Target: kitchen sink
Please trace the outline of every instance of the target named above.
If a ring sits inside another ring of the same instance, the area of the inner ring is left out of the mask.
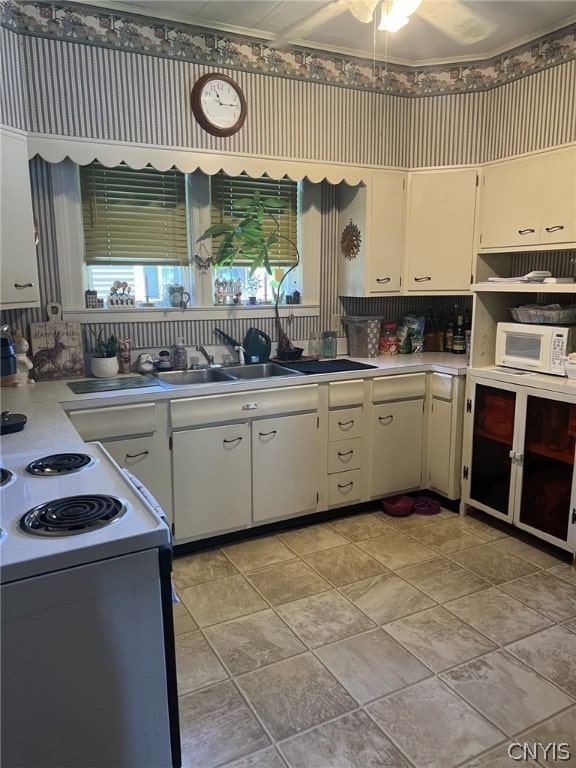
[[[225,368],[226,373],[236,379],[248,380],[255,379],[268,378],[280,376],[294,376],[305,375],[300,372],[289,369],[275,363],[269,363],[252,364],[233,366],[229,366]]]
[[[229,375],[219,368],[201,368],[182,371],[183,370],[172,371],[161,371],[153,372],[151,375],[159,379],[161,383],[172,385],[184,385],[201,384],[219,382],[234,381],[237,377]]]

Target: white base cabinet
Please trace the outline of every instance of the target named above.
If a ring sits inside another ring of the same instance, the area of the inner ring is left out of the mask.
[[[465,387],[465,378],[433,372],[428,375],[428,384],[427,403],[428,407],[427,428],[427,487],[445,497],[453,500],[460,497],[461,489],[460,479],[461,475],[462,441],[463,416]]]
[[[371,432],[371,473],[370,498],[377,498],[403,491],[422,488],[422,459],[424,424],[425,380],[426,374],[418,373],[377,378],[372,381]]]
[[[576,482],[574,473],[576,433],[576,393],[548,391],[540,388],[510,384],[472,374],[469,378],[465,419],[465,440],[463,464],[463,513],[470,505],[529,532],[548,542],[571,552],[576,552]]]

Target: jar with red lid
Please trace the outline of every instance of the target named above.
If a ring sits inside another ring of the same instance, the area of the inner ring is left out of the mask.
[[[379,344],[379,354],[385,356],[396,355],[398,351],[397,328],[396,323],[383,323]]]

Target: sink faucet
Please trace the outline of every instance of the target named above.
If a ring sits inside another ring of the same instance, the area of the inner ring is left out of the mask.
[[[245,348],[241,345],[236,345],[235,347],[234,345],[234,350],[238,352],[239,360],[239,364],[244,365],[246,364],[246,353]]]
[[[204,347],[204,346],[200,345],[196,345],[196,350],[200,352],[204,357],[209,365],[213,365],[214,363],[214,357],[208,354],[208,353]]]

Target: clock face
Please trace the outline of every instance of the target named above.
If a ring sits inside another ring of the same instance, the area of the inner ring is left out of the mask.
[[[218,136],[230,136],[242,127],[246,114],[246,101],[240,88],[233,80],[225,75],[217,74],[210,74],[202,77],[197,81],[192,92],[192,109],[197,120],[204,129]]]

